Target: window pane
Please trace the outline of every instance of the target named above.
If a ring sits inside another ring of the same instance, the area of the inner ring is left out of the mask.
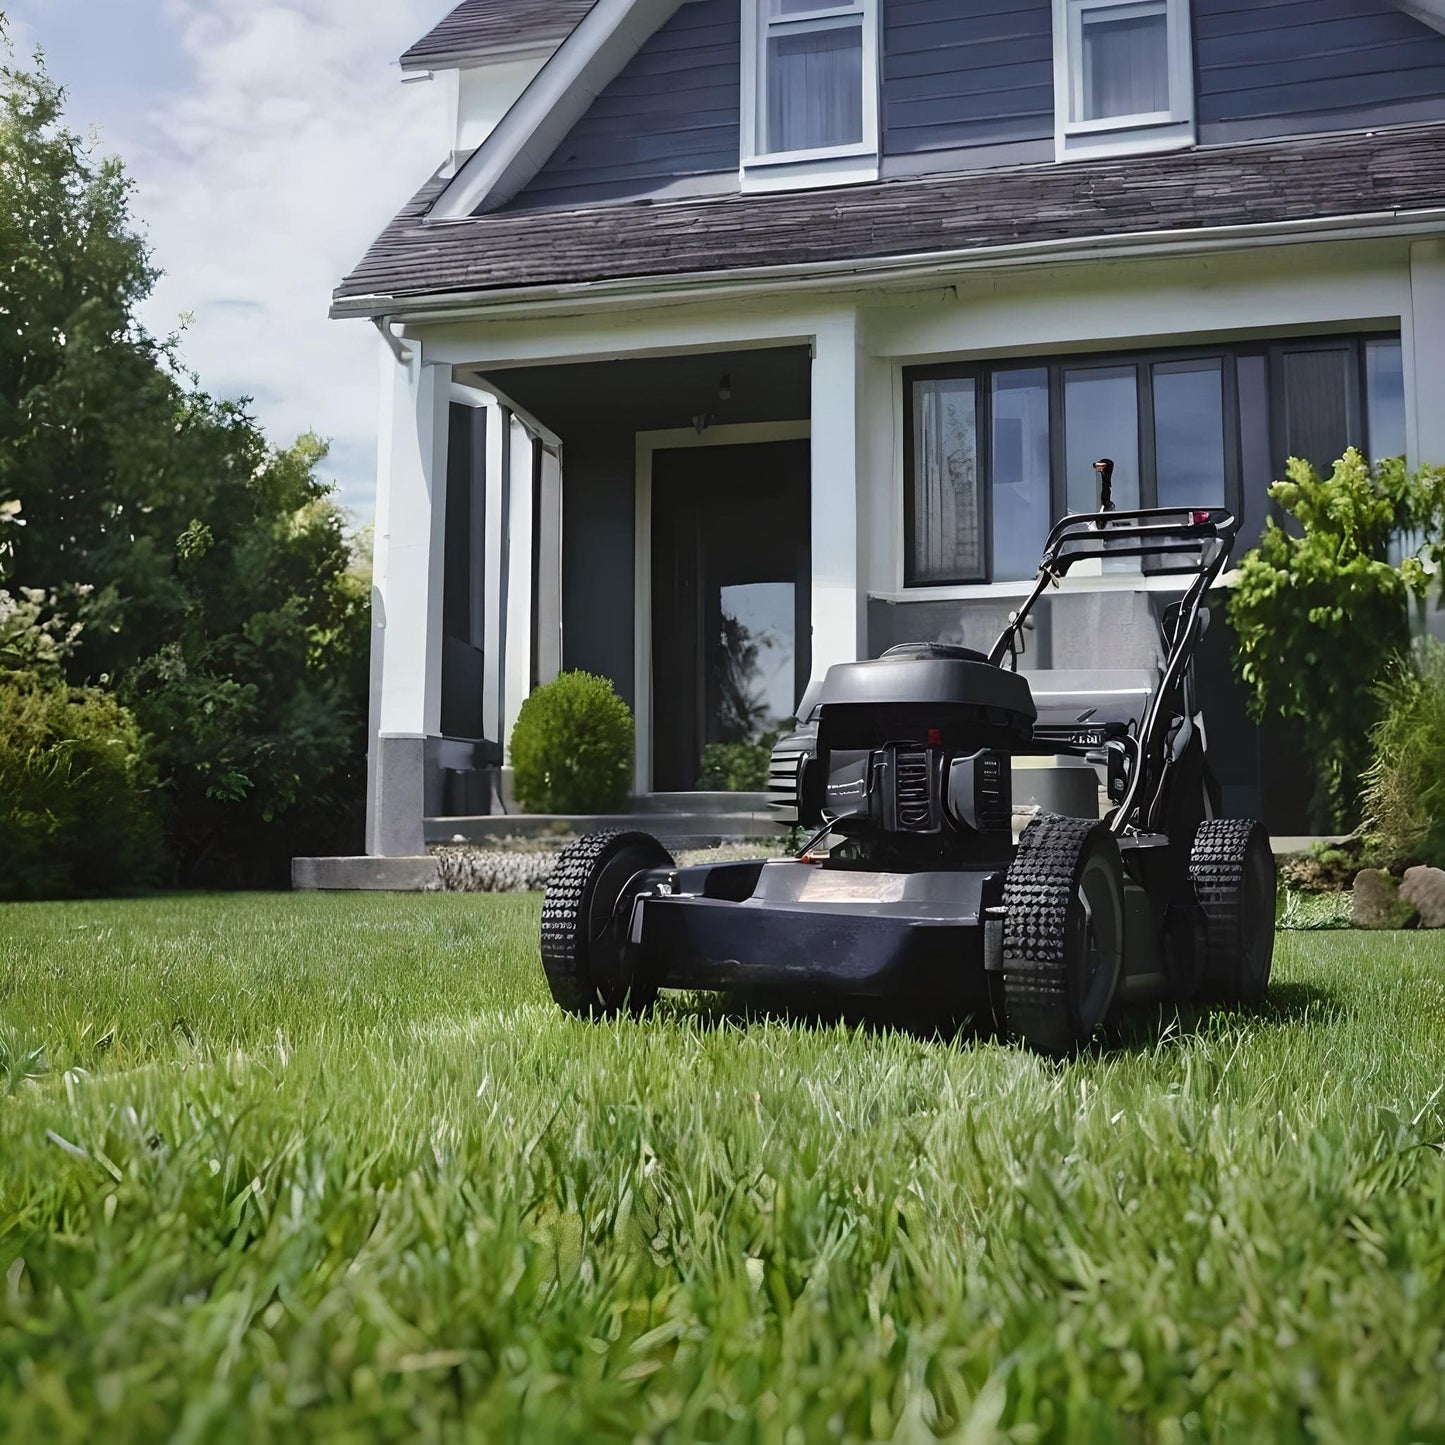
[[[1371,456],[1375,459],[1404,455],[1406,451],[1404,384],[1401,342],[1397,340],[1367,342],[1366,355],[1368,418],[1367,423]]]
[[[1158,506],[1165,507],[1225,506],[1225,454],[1222,362],[1216,360],[1162,364],[1153,369]]]
[[[1072,370],[1065,373],[1065,405],[1067,504],[1071,512],[1097,512],[1099,505],[1099,477],[1092,467],[1096,459],[1114,459],[1113,498],[1117,509],[1130,510],[1139,508],[1138,380],[1135,366]]]
[[[1033,578],[1051,523],[1048,371],[1041,369],[995,373],[993,380],[992,421],[993,581]]]
[[[862,26],[851,23],[827,28],[771,35],[767,42],[767,101],[766,150],[771,153],[809,150],[860,142],[863,134],[862,101]]]
[[[1169,111],[1170,106],[1167,43],[1167,17],[1164,12],[1142,13],[1136,8],[1085,10],[1081,16],[1082,58],[1081,120],[1093,120]]]
[[[1323,475],[1328,477],[1334,464],[1350,445],[1363,440],[1350,434],[1350,418],[1357,413],[1358,399],[1351,405],[1351,349],[1286,351],[1282,357],[1285,429],[1285,456],[1305,458]]]
[[[976,394],[973,379],[942,379],[917,382],[914,388],[914,463],[912,520],[908,562],[909,583],[981,580],[983,575],[982,539],[977,468]]]

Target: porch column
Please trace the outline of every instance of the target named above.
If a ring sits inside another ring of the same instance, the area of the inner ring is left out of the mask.
[[[864,655],[866,599],[863,594],[859,558],[858,414],[860,337],[856,312],[848,309],[828,318],[815,332],[811,385],[811,536],[812,677],[817,681],[835,663],[859,660]]]
[[[509,749],[512,730],[522,705],[531,692],[533,627],[532,622],[533,580],[533,497],[535,441],[523,423],[504,409],[510,432],[509,461],[505,483],[508,490],[506,549],[506,592],[502,746]]]
[[[418,856],[424,853],[424,740],[440,733],[444,530],[451,367],[425,362],[419,343],[410,343],[410,358],[402,363],[383,345],[372,616],[372,719],[367,819],[367,851],[373,856]]]
[[[1402,319],[1402,338],[1406,369],[1406,413],[1408,458],[1410,465],[1445,465],[1445,242],[1432,240],[1414,243],[1410,249],[1411,315]]]

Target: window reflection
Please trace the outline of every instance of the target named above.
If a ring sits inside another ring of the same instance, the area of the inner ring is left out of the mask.
[[[1094,461],[1105,458],[1114,459],[1113,498],[1117,509],[1130,510],[1140,507],[1137,370],[1136,366],[1068,370],[1064,376],[1065,406],[1067,502],[1069,511],[1092,512],[1099,507],[1099,479],[1093,468]]]
[[[1225,504],[1225,461],[1222,363],[1217,358],[1192,362],[1157,364],[1153,369],[1153,388],[1158,506],[1165,507],[1221,506]]]
[[[1376,460],[1405,454],[1407,449],[1402,348],[1398,339],[1367,342],[1366,359],[1369,448],[1371,457]]]
[[[978,485],[976,394],[973,379],[926,380],[915,387],[915,461],[916,489],[910,541],[910,580],[914,582],[978,580],[983,574],[981,519]]]
[[[1042,544],[1050,528],[1050,467],[1048,371],[1044,367],[1021,371],[996,373],[993,378],[992,419],[993,579],[1016,580],[1034,577]]]

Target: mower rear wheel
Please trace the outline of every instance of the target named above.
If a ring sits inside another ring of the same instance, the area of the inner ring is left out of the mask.
[[[1190,876],[1207,925],[1201,994],[1205,997],[1228,1003],[1258,1004],[1265,996],[1271,972],[1275,932],[1276,868],[1268,835],[1260,822],[1246,819],[1216,819],[1203,822],[1195,835],[1190,858]]]
[[[1028,824],[1005,879],[1004,972],[1005,1011],[1008,1028],[1040,1052],[1062,1057],[1086,1044],[1106,1017],[1121,977],[1124,946],[1123,866],[1118,844],[1106,824],[1087,819],[1045,815]]]
[[[637,1014],[655,1001],[658,984],[636,973],[635,951],[627,938],[632,903],[642,886],[641,875],[648,870],[673,867],[674,859],[656,839],[643,832],[608,832],[585,836],[563,851],[545,891],[541,924],[541,957],[549,988],[556,1002],[566,1011],[584,1017],[607,1017],[626,1007]]]

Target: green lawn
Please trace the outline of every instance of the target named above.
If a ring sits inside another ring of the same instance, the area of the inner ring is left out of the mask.
[[[1445,1440],[1445,939],[1438,935],[1282,934],[1268,1011],[1182,1020],[1156,1042],[1142,1026],[1114,1052],[1058,1067],[1010,1047],[774,1023],[737,1026],[675,1001],[646,1023],[578,1024],[551,1007],[534,953],[538,898],[269,896],[0,908],[0,1433],[17,1440],[289,1437],[780,1440],[1198,1439]]]

